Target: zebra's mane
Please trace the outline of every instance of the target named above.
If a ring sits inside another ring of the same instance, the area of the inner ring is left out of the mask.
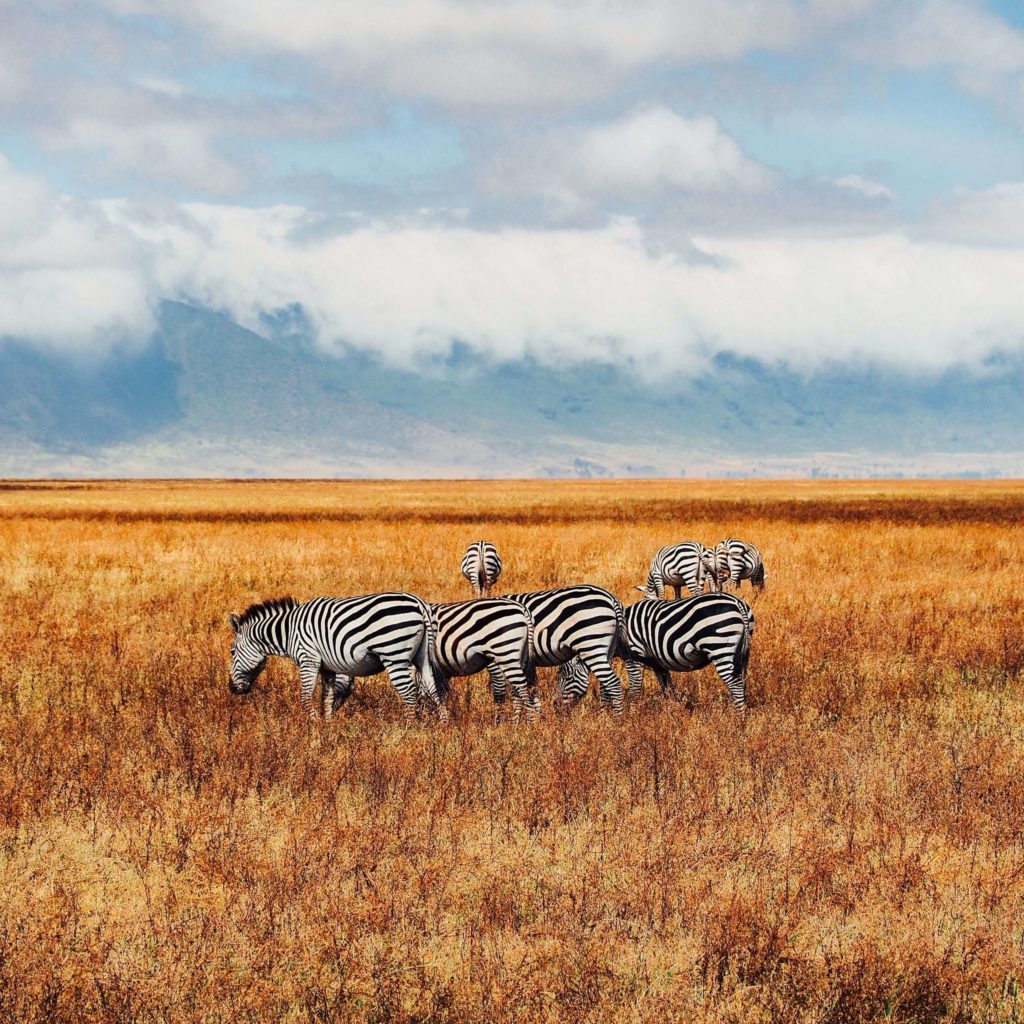
[[[287,610],[296,606],[299,602],[291,596],[280,597],[251,605],[239,616],[238,623],[239,628],[247,623],[263,617],[274,612]]]

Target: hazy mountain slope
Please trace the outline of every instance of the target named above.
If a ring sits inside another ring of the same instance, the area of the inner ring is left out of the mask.
[[[1004,356],[976,374],[960,368],[923,380],[873,368],[833,368],[810,375],[721,355],[699,377],[651,383],[603,364],[547,368],[529,360],[509,365],[488,365],[457,344],[450,357],[415,369],[397,369],[354,349],[332,357],[319,352],[299,329],[261,337],[210,311],[176,303],[162,305],[159,330],[146,346],[123,347],[98,363],[77,363],[11,341],[0,343],[0,472],[99,472],[376,474],[589,473],[593,472],[680,473],[696,463],[712,466],[730,458],[755,471],[759,460],[805,459],[815,453],[856,451],[872,457],[912,458],[930,453],[1020,452],[1024,407],[1024,360]]]

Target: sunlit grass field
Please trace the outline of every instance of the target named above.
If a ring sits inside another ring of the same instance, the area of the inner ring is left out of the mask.
[[[109,1021],[1017,1021],[1024,1014],[1024,704],[1021,699],[1024,613],[1024,483],[707,481],[594,482],[0,483],[0,1020]],[[537,724],[496,723],[485,677],[455,681],[453,724],[403,722],[400,702],[383,678],[357,681],[355,695],[332,722],[309,724],[299,710],[295,667],[274,662],[247,699],[228,693],[229,613],[266,598],[407,589],[431,601],[469,598],[458,564],[468,541],[491,539],[506,561],[499,593],[592,581],[631,603],[658,546],[692,538],[712,543],[732,535],[759,545],[769,574],[763,595],[742,588],[756,615],[746,722],[737,720],[712,669],[676,678],[689,701],[665,701],[651,675],[640,707],[618,722],[592,696],[568,719],[550,713],[551,669],[540,672],[547,712]]]

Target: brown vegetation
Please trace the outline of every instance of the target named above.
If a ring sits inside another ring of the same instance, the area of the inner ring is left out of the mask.
[[[1017,1021],[1024,1013],[1024,831],[1021,559],[1024,486],[1003,484],[673,482],[591,483],[392,483],[2,484],[0,508],[0,1020],[251,1021]],[[765,555],[769,589],[757,596],[748,721],[738,724],[711,669],[678,679],[696,707],[662,700],[652,679],[639,710],[618,725],[591,699],[567,721],[548,714],[537,726],[494,725],[485,679],[456,685],[456,724],[404,724],[398,700],[383,680],[359,680],[352,700],[328,726],[307,724],[299,710],[295,668],[274,663],[247,699],[227,692],[228,615],[261,598],[408,589],[434,601],[469,596],[458,563],[467,542],[483,535],[497,544],[506,563],[499,591],[594,581],[628,600],[660,544],[733,535],[753,540]]]

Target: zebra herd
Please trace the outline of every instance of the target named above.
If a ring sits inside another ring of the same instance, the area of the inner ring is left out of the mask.
[[[692,541],[661,549],[653,558],[646,586],[638,587],[647,599],[626,607],[610,592],[589,583],[493,598],[489,596],[502,571],[496,547],[485,540],[471,544],[462,561],[462,573],[474,589],[475,600],[429,604],[409,593],[381,593],[346,599],[319,597],[302,604],[288,597],[252,605],[240,616],[230,615],[232,631],[230,690],[237,694],[248,693],[271,655],[290,658],[299,668],[301,702],[307,714],[315,718],[314,689],[320,679],[322,715],[329,719],[352,692],[354,677],[385,672],[411,716],[422,704],[446,721],[451,678],[487,671],[496,706],[511,700],[514,718],[537,715],[536,668],[557,667],[556,707],[569,710],[585,696],[593,673],[602,704],[619,715],[625,706],[621,681],[611,662],[616,658],[626,664],[629,702],[641,695],[644,668],[652,669],[664,693],[670,691],[672,671],[689,672],[712,664],[739,712],[746,708],[746,672],[754,629],[754,613],[748,604],[723,588],[747,578],[758,590],[764,586],[765,571],[756,547],[731,538],[710,549]],[[666,585],[675,588],[676,601],[663,601]],[[679,601],[683,585],[692,596]]]

